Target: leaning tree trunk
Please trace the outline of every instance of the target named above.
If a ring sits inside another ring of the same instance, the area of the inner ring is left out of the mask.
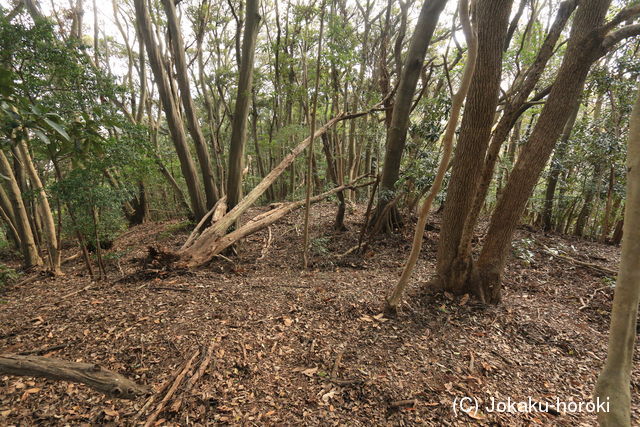
[[[146,0],[134,0],[137,24],[141,37],[143,38],[160,97],[165,113],[170,133],[179,159],[182,172],[186,182],[191,203],[191,207],[196,219],[200,219],[206,212],[200,189],[200,184],[196,169],[189,150],[187,139],[166,71],[155,38],[147,6]]]
[[[255,47],[260,20],[258,0],[247,0],[245,26],[242,44],[242,55],[239,72],[237,93],[232,125],[232,129],[229,153],[229,167],[226,192],[228,209],[233,209],[241,198],[242,177],[244,150],[247,137],[247,121],[252,88]]]
[[[61,275],[61,259],[56,230],[55,222],[46,192],[33,162],[25,141],[23,140],[18,143],[18,148],[30,179],[38,196],[37,204],[43,221],[43,226],[47,242],[49,253],[50,270],[53,275]]]
[[[491,219],[484,245],[478,259],[475,292],[480,299],[487,303],[498,303],[501,297],[500,286],[501,278],[514,231],[530,195],[573,109],[577,103],[589,70],[593,62],[603,54],[602,45],[605,36],[604,31],[593,31],[602,24],[608,8],[610,0],[596,0],[578,6],[567,49],[553,86],[535,127],[517,162]]]
[[[24,265],[28,268],[36,266],[41,266],[43,263],[38,251],[33,232],[24,202],[22,198],[22,193],[19,186],[10,164],[4,152],[0,150],[0,171],[7,179],[7,185],[11,204],[15,215],[16,223],[22,245],[22,250],[24,261]]]
[[[391,231],[401,224],[399,212],[395,206],[389,209],[387,205],[394,199],[400,170],[401,160],[405,145],[411,107],[415,90],[423,65],[427,49],[441,13],[447,0],[425,0],[422,7],[409,47],[407,55],[400,78],[390,124],[387,134],[387,143],[380,189],[380,198],[372,224],[384,224],[387,231]]]
[[[459,254],[458,250],[467,216],[471,209],[484,163],[484,158],[491,134],[499,93],[503,47],[508,24],[512,0],[491,1],[478,1],[477,9],[478,47],[478,60],[469,91],[461,126],[459,140],[456,147],[451,178],[448,185],[437,255],[437,286],[455,293],[466,293],[466,281],[472,261],[469,254]],[[452,265],[455,259],[459,260],[458,265]]]
[[[630,125],[627,158],[627,182],[624,232],[625,236],[622,247],[622,256],[613,301],[607,359],[598,380],[595,392],[596,397],[603,401],[610,400],[609,412],[598,412],[598,420],[601,426],[631,426],[630,414],[631,410],[630,381],[637,330],[637,313],[640,300],[640,270],[637,266],[640,262],[640,95],[638,97],[630,117]]]

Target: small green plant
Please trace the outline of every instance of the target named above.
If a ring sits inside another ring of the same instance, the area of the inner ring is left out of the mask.
[[[614,288],[616,284],[616,277],[606,276],[601,279],[603,283],[604,284],[612,288]]]
[[[311,240],[311,250],[312,254],[319,256],[325,256],[329,254],[328,243],[329,245],[330,239],[327,237],[319,237]]]
[[[1,288],[14,281],[19,277],[19,274],[13,269],[3,264],[0,264],[0,288]]]

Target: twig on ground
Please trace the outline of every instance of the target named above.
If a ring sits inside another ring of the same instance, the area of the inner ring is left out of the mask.
[[[189,372],[194,361],[200,353],[200,351],[198,348],[193,355],[185,365],[181,372],[176,378],[164,397],[156,407],[155,411],[148,417],[143,427],[148,427],[154,425],[157,418],[164,410],[168,402],[173,396],[187,374]]]
[[[555,251],[546,246],[547,245],[542,244],[545,253],[557,258],[563,259],[571,263],[585,267],[590,268],[599,272],[613,276],[617,276],[617,271],[608,268],[597,264],[591,263],[586,262],[578,260],[567,255],[560,254],[559,251]]]
[[[63,300],[88,290],[91,288],[91,285],[88,285],[83,288],[79,290],[74,291],[60,298],[60,300]]]
[[[214,346],[215,348],[215,343],[212,343],[208,348],[201,363],[200,364],[198,370],[190,377],[185,386],[183,392],[183,396],[176,400],[171,406],[170,410],[173,412],[177,412],[180,408],[184,399],[184,395],[189,392],[204,373],[209,366],[211,362]]]

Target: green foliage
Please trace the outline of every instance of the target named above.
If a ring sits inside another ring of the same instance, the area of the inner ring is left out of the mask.
[[[18,279],[19,275],[15,270],[9,267],[4,264],[0,263],[0,289],[10,283]]]
[[[330,241],[330,237],[318,237],[311,240],[310,245],[311,253],[318,256],[323,256],[321,257],[327,256],[330,252],[328,248]]]

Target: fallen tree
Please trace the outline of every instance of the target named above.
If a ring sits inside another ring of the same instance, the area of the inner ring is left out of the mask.
[[[221,212],[221,207],[224,201],[212,208],[205,218],[212,216],[217,220],[210,226],[200,232],[205,220],[198,224],[186,243],[179,251],[170,253],[166,251],[154,249],[150,251],[150,258],[163,259],[182,267],[194,268],[206,264],[222,251],[241,239],[273,223],[298,207],[304,205],[304,201],[285,204],[273,210],[260,215],[232,232],[227,232],[239,219],[267,190],[284,171],[294,162],[295,158],[307,148],[312,141],[312,137],[307,137],[296,146],[269,174],[227,213],[217,218]],[[340,113],[315,131],[314,139],[322,136],[332,127],[342,121],[357,118],[379,110],[379,103],[370,109],[354,113]],[[338,187],[311,199],[314,203],[342,190],[355,188],[355,184],[361,177],[349,184]]]
[[[235,243],[245,237],[271,225],[291,212],[305,205],[305,199],[293,202],[286,203],[266,212],[261,213],[230,233],[207,239],[206,245],[201,245],[195,251],[190,249],[194,248],[194,244],[175,253],[151,248],[150,257],[158,260],[161,264],[172,263],[179,267],[196,267],[204,265]],[[310,199],[310,203],[316,203],[325,199],[334,194],[347,190],[371,185],[373,181],[357,184],[365,175],[348,184],[336,187]]]
[[[20,376],[36,377],[82,383],[97,391],[113,397],[131,400],[149,393],[148,389],[117,373],[104,369],[96,364],[71,362],[63,360],[45,357],[26,355],[5,354],[0,356],[0,374],[6,374]]]

